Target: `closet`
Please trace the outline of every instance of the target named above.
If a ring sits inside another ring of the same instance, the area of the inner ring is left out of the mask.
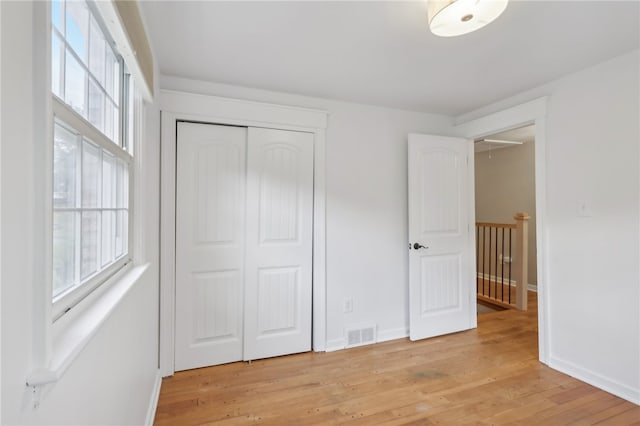
[[[314,135],[310,133],[261,128],[228,126],[187,122],[177,122],[176,178],[175,371],[244,360],[251,360],[311,350],[313,194]]]

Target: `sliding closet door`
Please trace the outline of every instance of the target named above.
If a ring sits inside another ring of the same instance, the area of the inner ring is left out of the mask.
[[[311,350],[312,287],[313,151],[313,135],[308,133],[265,129],[249,128],[247,170],[247,220],[245,292],[245,337],[244,360],[250,360]]]
[[[175,370],[181,370],[241,360],[243,347],[243,297],[245,230],[246,144],[247,128],[188,123],[177,123],[176,218],[176,303]]]

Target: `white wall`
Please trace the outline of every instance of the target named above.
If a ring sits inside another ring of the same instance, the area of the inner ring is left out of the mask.
[[[43,53],[33,50],[33,2],[1,2],[1,74],[0,89],[2,93],[1,165],[2,199],[2,268],[1,273],[2,375],[1,386],[2,424],[139,424],[144,423],[158,372],[158,177],[158,137],[159,119],[157,110],[150,109],[147,123],[150,132],[145,149],[146,170],[143,181],[145,208],[144,250],[145,260],[151,263],[142,279],[135,285],[58,382],[45,388],[39,408],[34,410],[25,384],[26,378],[35,365],[34,346],[39,343],[34,324],[38,316],[34,309],[34,296],[44,285],[34,272],[41,269],[34,229],[45,213],[34,208],[39,193],[36,178],[41,167],[39,150],[45,142],[35,137],[34,96],[35,58]]]
[[[326,142],[327,234],[327,338],[328,350],[344,347],[344,329],[352,324],[371,323],[378,325],[379,340],[406,336],[408,327],[407,148],[407,134],[411,132],[441,134],[450,134],[452,121],[449,117],[383,108],[195,81],[163,76],[160,83],[163,88],[242,99],[326,110],[329,114]],[[343,300],[346,296],[353,298],[353,313],[343,314]]]
[[[546,262],[548,266],[547,277],[538,277],[538,284],[546,287],[549,300],[549,365],[640,404],[640,156],[640,86],[640,51],[635,51],[458,118],[460,123],[492,113],[543,95],[550,95],[546,123]],[[578,217],[578,201],[586,201],[590,217]]]

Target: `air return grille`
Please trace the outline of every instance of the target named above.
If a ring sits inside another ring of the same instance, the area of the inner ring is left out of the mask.
[[[365,325],[367,326],[353,327],[346,329],[346,348],[354,347],[369,344],[376,343],[376,325]]]

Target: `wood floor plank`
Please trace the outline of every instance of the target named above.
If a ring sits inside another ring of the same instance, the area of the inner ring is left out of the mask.
[[[415,342],[404,339],[330,353],[307,353],[245,363],[236,363],[181,372],[170,378],[164,379],[155,420],[155,425],[242,425],[255,423],[273,425],[407,425],[524,424],[625,425],[640,421],[640,407],[553,370],[537,361],[537,307],[535,294],[530,293],[528,312],[510,310],[481,315],[478,319],[478,329]]]

